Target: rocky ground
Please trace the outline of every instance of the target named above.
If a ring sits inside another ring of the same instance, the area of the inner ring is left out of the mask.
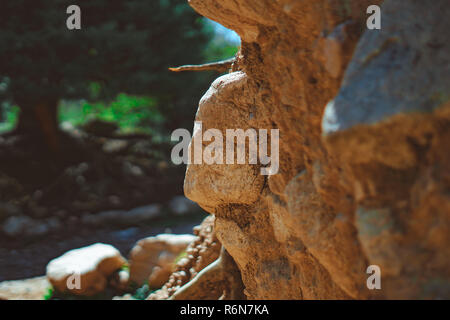
[[[62,124],[67,145],[59,158],[51,158],[43,146],[36,145],[33,138],[10,133],[0,136],[0,269],[1,295],[5,297],[18,297],[27,298],[28,287],[36,287],[40,293],[45,281],[31,278],[42,276],[49,261],[73,249],[84,247],[99,242],[114,245],[124,257],[128,257],[131,249],[138,240],[163,233],[192,233],[192,228],[203,219],[206,213],[194,203],[182,196],[182,184],[185,168],[172,166],[166,159],[171,146],[162,141],[156,142],[151,136],[139,134],[131,135],[117,134],[111,126],[93,122],[79,129],[66,124]]]
[[[80,229],[77,234],[55,235],[51,236],[37,242],[32,242],[26,245],[13,241],[7,242],[7,247],[0,248],[0,297],[11,299],[42,299],[50,286],[45,276],[47,263],[71,250],[91,245],[99,242],[112,245],[119,250],[124,257],[129,257],[131,250],[138,241],[144,238],[165,233],[184,234],[192,234],[193,227],[199,224],[203,218],[203,214],[195,213],[187,217],[179,218],[175,221],[168,219],[155,220],[152,225],[113,230],[109,228],[97,229]]]
[[[118,228],[114,230],[112,227],[98,228],[82,228],[82,226],[65,228],[65,233],[60,233],[48,236],[37,241],[28,240],[27,243],[20,239],[2,239],[2,246],[0,249],[0,281],[21,279],[39,276],[45,274],[45,267],[50,260],[60,255],[69,250],[81,247],[98,242],[108,243],[114,245],[124,256],[128,256],[129,252],[134,244],[139,240],[146,237],[168,232],[179,233],[191,233],[193,227],[199,223],[203,216],[200,212],[193,215],[193,216],[175,219],[159,219],[139,227]]]
[[[182,166],[172,165],[170,161],[170,144],[163,141],[156,141],[151,135],[141,135],[121,134],[102,129],[102,124],[96,124],[95,131],[89,123],[82,129],[63,125],[61,148],[57,154],[51,153],[33,137],[12,133],[0,135],[0,224],[5,224],[10,217],[36,220],[29,222],[35,225],[42,222],[49,227],[41,226],[30,232],[46,234],[48,229],[55,229],[62,224],[73,224],[88,214],[94,214],[110,210],[128,210],[150,204],[163,204],[169,202],[173,197],[183,194],[182,185],[184,170]],[[14,236],[15,228],[3,228],[3,231]]]

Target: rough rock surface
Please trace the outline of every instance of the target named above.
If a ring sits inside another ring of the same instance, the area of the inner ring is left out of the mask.
[[[203,129],[263,128],[280,130],[280,169],[278,174],[267,177],[259,175],[259,165],[189,165],[186,174],[184,194],[215,216],[215,230],[217,237],[235,261],[241,273],[248,299],[356,299],[379,298],[450,298],[449,220],[450,206],[450,108],[449,63],[450,51],[448,39],[450,6],[447,0],[437,0],[431,5],[424,1],[385,1],[382,7],[382,30],[366,30],[366,7],[383,2],[374,0],[278,0],[189,0],[190,4],[201,14],[234,30],[241,36],[242,44],[238,59],[240,71],[225,75],[215,81],[200,102],[196,120],[202,121]],[[174,276],[158,298],[165,298],[192,277],[187,266],[178,271],[184,277]],[[380,265],[382,290],[369,290],[366,285],[368,265]],[[185,263],[192,265],[193,257]],[[193,145],[198,137],[194,132]]]
[[[195,277],[176,291],[170,298],[172,300],[216,300],[245,300],[244,288],[240,272],[234,260],[225,249],[222,245],[221,252],[219,258],[200,271]]]
[[[63,255],[49,262],[46,272],[47,278],[54,288],[61,293],[68,293],[78,295],[90,296],[104,291],[108,284],[109,278],[115,274],[126,262],[117,249],[110,245],[98,243],[93,245],[86,247],[69,251]],[[73,277],[79,277],[79,284]],[[67,285],[70,281],[70,287]]]
[[[187,256],[181,259],[177,262],[174,273],[170,277],[168,282],[159,290],[152,294],[147,298],[150,300],[159,300],[166,299],[170,297],[185,284],[194,279],[196,275],[206,267],[216,261],[219,257],[221,246],[214,231],[214,216],[209,216],[203,221],[201,225],[194,228],[194,234],[196,235],[196,239],[190,244],[186,250]],[[216,290],[210,290],[204,293],[210,297],[218,298],[223,293]]]
[[[187,234],[178,235],[170,234],[161,234],[154,237],[149,237],[138,241],[131,251],[129,259],[130,281],[140,285],[144,284],[147,280],[150,288],[159,288],[166,283],[173,271],[176,258],[186,249],[189,244],[195,240],[195,236]]]

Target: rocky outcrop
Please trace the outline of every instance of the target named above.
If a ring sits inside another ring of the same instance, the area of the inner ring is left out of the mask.
[[[222,165],[190,164],[185,175],[185,195],[215,216],[214,226],[217,237],[236,263],[241,273],[245,296],[250,299],[303,299],[450,298],[450,217],[450,150],[447,146],[450,142],[450,50],[448,41],[450,5],[445,0],[437,0],[431,5],[423,1],[386,1],[382,6],[382,30],[366,30],[366,7],[382,2],[371,0],[300,1],[292,0],[189,0],[190,4],[201,14],[235,30],[241,36],[242,46],[237,58],[239,71],[225,75],[216,80],[200,102],[196,120],[202,121],[203,129],[247,128],[280,129],[280,167],[278,175],[261,176],[259,165]],[[378,265],[381,271],[381,290],[368,290],[366,269],[370,265]],[[186,275],[181,282],[174,276],[165,293],[193,278]]]

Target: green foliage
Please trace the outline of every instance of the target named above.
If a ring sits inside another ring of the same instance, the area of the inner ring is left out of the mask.
[[[210,61],[218,61],[227,59],[232,57],[235,56],[239,49],[239,47],[237,46],[221,43],[211,42],[209,45],[207,51],[206,49],[207,55],[207,60]]]
[[[103,95],[109,98],[120,90],[132,94],[172,92],[167,85],[171,82],[166,67],[188,60],[202,61],[202,48],[208,40],[195,13],[184,0],[147,1],[133,0],[95,0],[79,3],[82,11],[82,29],[77,31],[68,30],[65,25],[67,6],[74,3],[68,0],[1,1],[0,8],[0,56],[9,62],[1,64],[0,75],[10,80],[7,91],[15,98],[22,98],[24,92],[39,96],[56,96],[60,98],[86,98],[90,84],[94,80],[102,85]]]
[[[0,103],[5,101],[19,106],[25,113],[35,103],[50,96],[61,101],[60,120],[80,125],[92,118],[117,122],[121,130],[125,132],[137,130],[146,132],[159,131],[163,129],[167,132],[180,127],[191,128],[199,100],[217,73],[190,73],[176,74],[168,72],[168,67],[186,64],[197,64],[229,58],[239,50],[235,44],[231,44],[222,36],[215,35],[213,26],[193,11],[185,0],[116,0],[112,1],[104,0],[76,1],[68,0],[15,0],[11,1],[0,1],[0,57]],[[75,3],[81,7],[81,30],[71,31],[66,28],[66,7]],[[0,124],[0,132],[12,129],[17,121],[18,109],[7,109],[5,118]]]
[[[47,287],[45,294],[43,295],[43,299],[46,300],[51,300],[54,294],[54,292],[55,292],[53,287],[51,285],[48,289]]]
[[[185,249],[184,251],[179,254],[174,261],[174,265],[175,265],[182,259],[186,257],[187,257],[187,253]]]
[[[157,107],[156,100],[153,98],[142,96],[133,96],[122,93],[109,103],[99,102],[92,103],[84,101],[78,102],[63,101],[60,106],[59,119],[62,123],[66,121],[76,125],[81,125],[91,120],[97,119],[108,122],[115,122],[123,133],[134,132],[157,133],[164,123],[165,119]]]
[[[174,118],[170,126],[190,126],[199,99],[212,79],[212,75],[185,74],[179,75],[168,72],[168,67],[185,64],[196,64],[205,62],[204,49],[213,35],[204,28],[203,21],[184,0],[153,0],[149,1],[133,0],[97,0],[83,1],[61,0],[16,0],[12,1],[0,1],[0,55],[2,59],[0,66],[0,102],[7,101],[19,105],[22,110],[27,110],[41,99],[51,99],[108,101],[116,98],[118,94],[124,92],[132,96],[152,96],[160,105],[161,113]],[[67,18],[66,7],[75,3],[81,7],[81,30],[68,30],[65,23]],[[121,124],[126,128],[140,123],[142,119],[130,118]],[[102,116],[109,117],[116,116],[116,109],[114,115],[103,112]],[[152,118],[150,113],[143,118]]]
[[[0,117],[3,121],[0,121],[0,133],[2,133],[10,130],[14,128],[18,120],[19,112],[19,108],[16,106],[5,106],[3,112],[4,114],[3,119]]]
[[[223,34],[217,33],[215,35],[205,48],[205,56],[207,61],[217,61],[227,59],[233,57],[237,53],[239,49],[239,45],[236,43],[231,43]],[[213,24],[209,21],[205,19],[204,24],[205,32],[210,33],[214,33],[214,28]]]
[[[142,286],[138,288],[132,296],[134,299],[139,300],[145,300],[148,296],[149,294],[153,292],[150,288],[148,284],[149,283],[147,283]]]

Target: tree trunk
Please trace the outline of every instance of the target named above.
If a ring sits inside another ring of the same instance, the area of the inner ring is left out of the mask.
[[[32,105],[24,103],[20,105],[21,110],[18,123],[16,130],[17,133],[27,135],[32,135],[44,142],[45,145],[53,152],[58,152],[60,148],[61,136],[58,124],[57,114],[58,100],[56,99],[47,99],[39,101],[35,104]]]

